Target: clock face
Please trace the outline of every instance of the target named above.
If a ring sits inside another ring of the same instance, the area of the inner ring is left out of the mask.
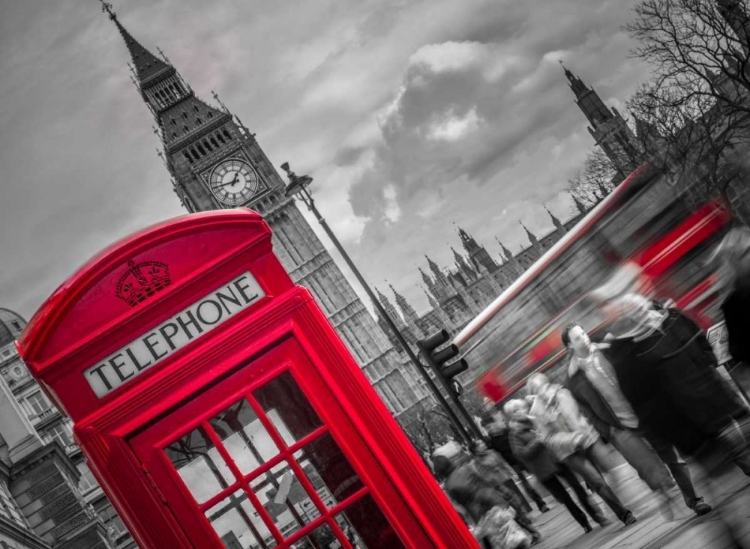
[[[209,178],[209,184],[212,192],[217,199],[224,204],[232,206],[237,206],[246,202],[254,195],[258,188],[258,177],[252,166],[243,160],[235,159],[230,159],[222,162],[214,169]]]

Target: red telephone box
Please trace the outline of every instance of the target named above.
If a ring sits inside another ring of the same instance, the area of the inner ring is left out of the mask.
[[[270,227],[250,210],[228,210],[181,217],[137,233],[101,253],[58,288],[30,321],[18,344],[22,357],[53,400],[75,422],[74,433],[94,473],[142,549],[188,548],[366,548],[371,549],[476,548],[476,543],[307,290],[293,284],[272,251]]]

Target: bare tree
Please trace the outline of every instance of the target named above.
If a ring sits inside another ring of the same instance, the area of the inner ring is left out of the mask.
[[[568,180],[568,191],[586,206],[591,206],[597,203],[607,195],[615,186],[613,182],[617,175],[617,170],[605,152],[597,146],[590,151],[585,160],[583,170],[578,172]]]
[[[690,186],[704,196],[710,196],[716,193],[726,196],[727,187],[743,170],[743,161],[738,151],[746,150],[750,136],[750,116],[743,112],[723,108],[713,97],[696,95],[689,98],[683,97],[681,92],[651,83],[641,87],[628,103],[629,112],[638,122],[638,137],[646,151],[651,166],[672,179],[680,187]]]
[[[747,0],[644,0],[635,7],[635,19],[625,28],[641,44],[632,53],[651,65],[653,80],[640,88],[628,105],[631,116],[636,120],[637,134],[651,165],[674,179],[675,184],[687,185],[707,195],[717,193],[726,194],[727,186],[747,171],[741,150],[745,152],[750,134],[750,68],[747,61],[750,48],[750,24]]]

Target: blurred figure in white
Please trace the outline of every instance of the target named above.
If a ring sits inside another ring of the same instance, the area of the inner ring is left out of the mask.
[[[575,493],[581,505],[596,522],[603,526],[608,524],[598,505],[589,497],[586,491],[572,472],[565,466],[555,461],[536,431],[531,417],[529,413],[530,409],[528,403],[521,399],[513,399],[505,404],[504,410],[510,419],[510,443],[512,450],[516,456],[536,477],[539,482],[549,491],[551,495],[565,506],[573,517],[582,527],[585,533],[591,532],[592,528],[586,514],[571,498],[561,480],[565,480]]]
[[[527,392],[535,397],[530,413],[543,442],[552,452],[556,459],[578,474],[591,489],[601,497],[619,519],[627,526],[636,522],[636,518],[630,510],[626,509],[608,485],[601,472],[609,470],[605,456],[606,452],[597,432],[580,412],[574,398],[568,390],[557,384],[551,384],[544,374],[537,373],[530,376],[526,386]]]

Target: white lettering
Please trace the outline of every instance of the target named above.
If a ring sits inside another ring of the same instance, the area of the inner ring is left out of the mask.
[[[101,398],[125,383],[130,381],[189,343],[205,334],[237,313],[253,304],[266,295],[256,280],[249,272],[244,274],[212,292],[141,336],[137,339],[84,371],[84,375],[96,395]]]

